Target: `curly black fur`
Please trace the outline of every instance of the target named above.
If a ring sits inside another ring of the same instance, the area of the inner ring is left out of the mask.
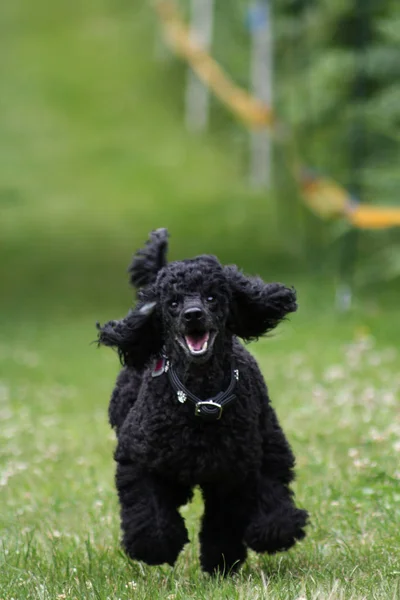
[[[200,534],[201,564],[204,571],[230,573],[245,560],[248,548],[261,552],[272,553],[288,549],[304,536],[308,516],[306,511],[296,508],[290,484],[293,480],[295,459],[270,403],[267,389],[256,361],[240,343],[238,337],[247,340],[258,338],[274,328],[297,307],[295,291],[277,283],[266,284],[260,279],[243,275],[235,266],[223,267],[215,257],[206,255],[166,265],[167,230],[156,230],[145,249],[137,254],[131,268],[132,282],[139,287],[137,306],[121,321],[111,321],[99,329],[99,343],[116,348],[124,366],[118,377],[109,408],[109,419],[117,434],[115,457],[117,463],[116,482],[120,502],[124,549],[129,557],[152,564],[174,563],[188,539],[186,528],[178,509],[190,499],[195,485],[201,486],[205,507]],[[193,404],[179,404],[166,374],[152,378],[154,363],[163,351],[167,355],[185,386],[200,399],[208,399],[229,386],[232,366],[239,370],[240,376],[235,388],[236,400],[226,408],[220,420],[209,422],[195,416]]]
[[[154,282],[160,269],[168,263],[166,258],[168,247],[168,232],[164,227],[151,232],[145,247],[137,252],[134,256],[131,264],[128,270],[130,277],[131,284],[136,287],[140,287]]]

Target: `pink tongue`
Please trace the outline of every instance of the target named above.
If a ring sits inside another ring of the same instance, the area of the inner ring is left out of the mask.
[[[208,338],[208,334],[206,333],[200,338],[195,338],[191,336],[186,336],[186,339],[187,343],[192,350],[198,351],[202,349],[204,344],[207,340]]]

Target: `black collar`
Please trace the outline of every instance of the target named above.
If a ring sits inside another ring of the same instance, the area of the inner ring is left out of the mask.
[[[175,370],[166,357],[161,360],[157,361],[156,365],[152,372],[153,378],[166,372],[172,387],[176,393],[178,401],[183,404],[188,400],[194,405],[195,409],[194,415],[209,421],[215,421],[220,419],[223,413],[223,409],[233,402],[237,398],[233,392],[235,385],[239,378],[239,370],[234,368],[231,371],[231,381],[226,391],[220,392],[215,396],[206,400],[202,400],[188,390],[180,380]]]

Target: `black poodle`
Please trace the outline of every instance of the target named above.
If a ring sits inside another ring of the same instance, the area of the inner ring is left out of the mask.
[[[266,284],[260,278],[244,276],[235,266],[222,266],[215,257],[207,255],[166,264],[167,230],[159,229],[152,233],[146,246],[135,255],[130,269],[131,283],[139,289],[137,306],[122,320],[110,322],[99,328],[99,343],[116,348],[124,366],[118,377],[109,408],[109,419],[117,434],[116,463],[116,484],[120,502],[124,549],[130,557],[153,565],[165,563],[174,564],[189,536],[178,508],[190,501],[194,486],[200,486],[205,506],[200,535],[201,564],[204,571],[227,573],[237,568],[246,558],[247,549],[271,553],[288,549],[305,536],[307,511],[296,508],[289,484],[293,481],[295,459],[270,403],[267,389],[255,359],[237,339],[254,340],[272,330],[287,314],[297,309],[295,291],[277,283]]]

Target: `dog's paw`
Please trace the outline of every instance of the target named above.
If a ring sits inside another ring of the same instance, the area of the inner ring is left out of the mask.
[[[237,542],[223,548],[217,540],[214,544],[203,545],[200,558],[202,570],[207,573],[214,575],[218,574],[226,577],[235,573],[240,567],[246,558],[247,552],[246,548],[242,542]]]
[[[127,555],[132,559],[144,562],[149,565],[160,565],[166,563],[173,566],[185,544],[189,542],[188,534],[182,519],[181,518],[169,523],[165,523],[162,528],[157,526],[156,521],[143,528],[139,526],[133,530],[125,531],[123,536],[122,545]]]
[[[251,549],[259,553],[265,552],[272,554],[277,552],[289,550],[296,542],[304,538],[306,536],[304,529],[308,521],[308,515],[307,511],[291,506],[286,507],[281,507],[271,513],[265,514],[259,514],[249,525],[245,533],[245,542]]]

